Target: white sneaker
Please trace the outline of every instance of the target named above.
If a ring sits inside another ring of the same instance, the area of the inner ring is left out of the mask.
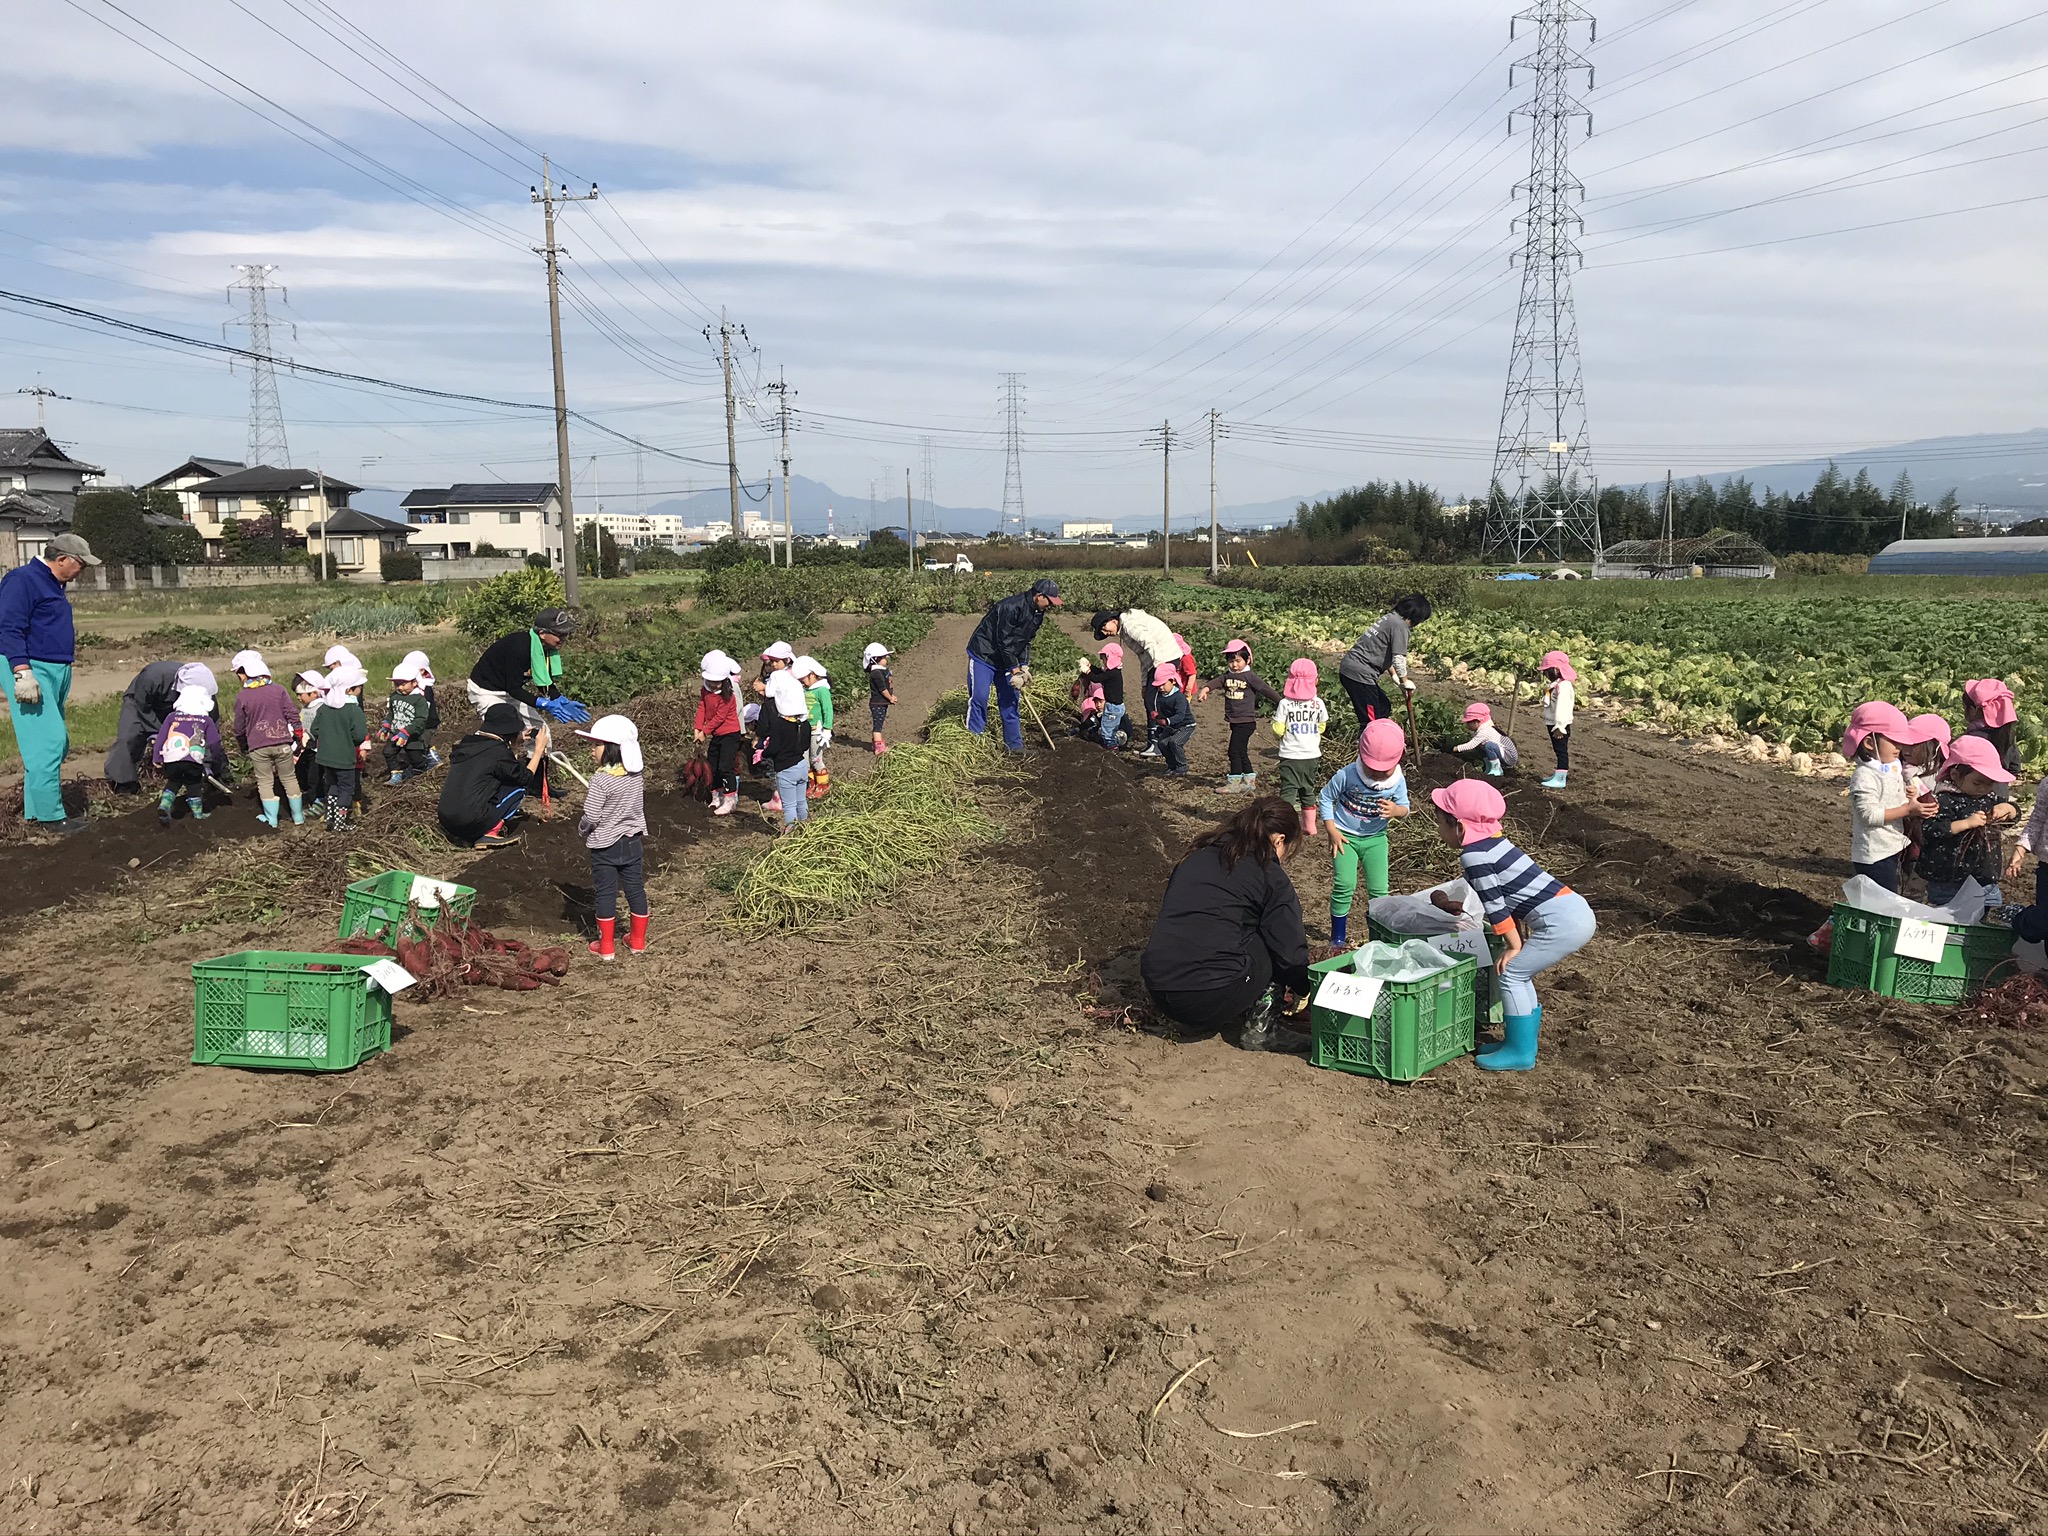
[[[712,808],[712,814],[716,816],[725,816],[731,814],[735,807],[738,799],[736,792],[717,795]]]

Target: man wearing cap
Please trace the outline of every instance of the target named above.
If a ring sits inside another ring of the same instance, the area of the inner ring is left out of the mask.
[[[75,655],[75,621],[65,587],[86,567],[102,564],[82,537],[67,532],[51,540],[42,555],[0,577],[0,652],[7,662],[10,717],[24,769],[24,818],[44,830],[67,833],[84,829],[84,818],[67,819],[61,796],[61,770],[69,745],[65,715]]]
[[[976,735],[986,734],[989,689],[995,690],[1006,749],[1017,751],[1023,748],[1019,688],[1028,681],[1031,646],[1049,608],[1063,605],[1057,581],[1040,578],[1029,590],[992,603],[968,643],[968,690],[967,728]]]
[[[523,764],[516,750],[529,728],[518,707],[508,702],[491,705],[483,714],[480,730],[462,739],[451,752],[451,765],[438,804],[439,821],[446,836],[460,847],[497,847],[517,843],[518,837],[506,831],[507,822],[518,815],[526,795],[538,786],[540,769],[551,743],[545,723],[537,731]]]
[[[537,613],[530,629],[505,635],[485,649],[474,666],[468,682],[468,697],[480,717],[496,704],[513,704],[530,727],[539,728],[550,718],[573,724],[585,723],[590,719],[588,708],[564,695],[561,684],[562,668],[560,649],[577,624],[575,614],[564,608],[546,608]]]

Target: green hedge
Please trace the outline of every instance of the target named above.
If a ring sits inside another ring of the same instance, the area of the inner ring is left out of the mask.
[[[1292,605],[1320,609],[1355,607],[1385,610],[1405,594],[1422,593],[1437,607],[1454,607],[1467,595],[1472,577],[1460,567],[1400,566],[1230,568],[1220,572],[1215,581],[1221,587],[1273,594]]]
[[[867,570],[845,567],[787,569],[748,564],[707,573],[699,593],[705,603],[726,609],[753,611],[788,608],[818,612],[886,613],[979,613],[1000,598],[1028,589],[1037,573],[1021,572],[978,573],[966,576]],[[1085,614],[1096,608],[1146,607],[1160,584],[1156,573],[1111,571],[1056,573],[1067,609]]]

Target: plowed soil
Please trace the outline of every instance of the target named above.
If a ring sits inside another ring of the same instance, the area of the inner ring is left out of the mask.
[[[1191,836],[1224,810],[1221,707],[1200,705],[1191,781],[1066,740],[977,791],[1009,836],[859,918],[803,936],[736,937],[706,872],[763,836],[755,809],[716,821],[672,788],[682,699],[650,701],[654,949],[607,967],[579,958],[560,988],[400,1003],[397,1045],[347,1075],[260,1074],[189,1066],[190,961],[242,948],[321,948],[340,890],[260,923],[206,905],[252,861],[317,858],[280,844],[189,845],[157,878],[68,887],[58,871],[6,930],[12,982],[0,995],[0,1256],[0,1514],[18,1531],[916,1531],[2020,1531],[2046,1528],[2041,1040],[1823,985],[1802,944],[1844,873],[1838,789],[1585,722],[1568,793],[1538,791],[1540,731],[1523,732],[1528,771],[1508,782],[1513,830],[1601,914],[1600,938],[1544,980],[1544,1053],[1534,1074],[1500,1078],[1458,1061],[1405,1088],[1163,1034],[1146,1015],[1134,965],[1165,877]],[[566,816],[459,872],[503,931],[556,941],[585,922],[588,872]],[[959,675],[965,623],[947,620],[898,668],[900,736]],[[1422,885],[1444,854],[1414,827],[1400,839],[1396,885]],[[1310,846],[1290,866],[1319,937],[1329,871]],[[1413,772],[1418,791],[1459,771],[1435,757]]]

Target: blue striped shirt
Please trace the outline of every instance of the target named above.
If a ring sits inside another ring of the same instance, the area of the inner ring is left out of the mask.
[[[1539,905],[1564,891],[1564,887],[1534,862],[1528,854],[1501,836],[1465,844],[1460,853],[1461,870],[1481,901],[1489,924],[1496,927],[1512,919],[1524,918]]]

